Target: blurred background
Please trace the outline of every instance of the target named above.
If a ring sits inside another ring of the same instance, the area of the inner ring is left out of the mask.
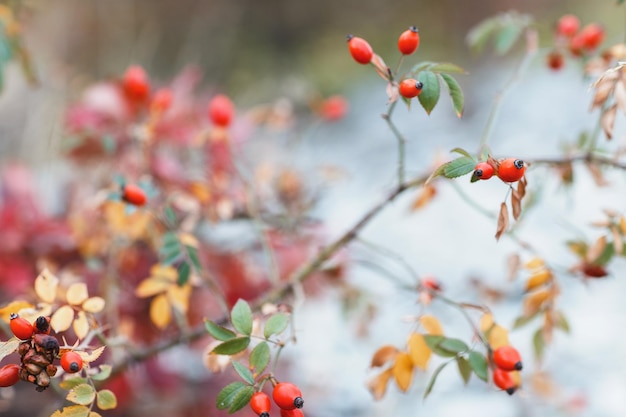
[[[366,38],[389,65],[397,61],[397,36],[412,24],[419,27],[422,42],[414,60],[450,61],[469,71],[458,78],[466,96],[464,119],[457,119],[445,94],[429,118],[419,107],[396,109],[397,124],[408,138],[408,173],[423,173],[436,157],[446,157],[447,150],[459,146],[475,152],[491,103],[511,75],[524,50],[519,46],[507,58],[471,54],[464,39],[469,29],[484,18],[513,9],[534,16],[542,48],[551,46],[554,22],[565,13],[575,13],[585,23],[599,21],[607,30],[606,46],[624,40],[624,9],[613,1],[489,0],[474,2],[411,0],[394,1],[198,0],[24,0],[18,7],[23,36],[39,85],[30,85],[17,63],[6,66],[0,101],[0,164],[21,161],[33,169],[40,190],[41,204],[52,212],[60,205],[57,190],[72,171],[61,159],[64,136],[64,110],[88,86],[102,79],[117,79],[132,63],[142,65],[156,82],[165,84],[190,65],[196,65],[203,75],[198,96],[221,91],[230,95],[238,108],[245,109],[285,97],[304,106],[314,97],[342,94],[351,107],[345,120],[303,132],[287,150],[270,136],[252,149],[262,148],[260,159],[281,160],[306,171],[321,165],[340,168],[343,179],[327,188],[313,214],[327,224],[331,236],[339,235],[384,195],[394,182],[395,142],[380,116],[386,109],[385,85],[370,67],[356,65],[348,53],[344,36],[349,33]],[[572,335],[557,337],[542,365],[528,364],[529,371],[546,371],[555,378],[552,400],[523,391],[511,398],[475,380],[465,388],[455,371],[446,372],[427,401],[421,399],[429,375],[418,375],[407,395],[391,387],[384,401],[374,402],[364,383],[372,374],[367,370],[371,354],[382,344],[404,345],[410,326],[401,319],[416,312],[415,293],[404,293],[372,270],[355,265],[348,274],[349,280],[376,301],[378,307],[367,332],[358,334],[363,318],[345,314],[337,294],[302,302],[295,311],[299,344],[284,351],[295,381],[307,395],[306,417],[415,415],[503,417],[556,415],[626,416],[626,361],[623,357],[626,341],[618,325],[626,321],[626,308],[620,294],[626,294],[626,286],[617,271],[608,281],[585,283],[566,277],[561,303],[572,324]],[[507,294],[494,308],[498,321],[509,326],[519,312],[522,284],[506,282],[506,256],[518,250],[513,241],[494,242],[495,222],[473,212],[451,185],[442,185],[434,203],[415,215],[408,212],[413,196],[402,197],[365,231],[364,238],[394,250],[421,274],[434,274],[443,282],[452,298],[484,302],[479,293],[471,291],[470,278],[478,278]],[[562,145],[594,127],[598,114],[589,114],[589,80],[583,80],[580,62],[569,61],[558,74],[546,69],[544,48],[504,100],[493,134],[492,148],[497,155],[530,158],[560,155]],[[562,243],[576,233],[594,236],[588,222],[602,217],[602,208],[624,209],[622,172],[609,176],[613,187],[598,189],[592,179],[582,175],[573,189],[565,190],[544,170],[529,173],[531,187],[536,183],[541,202],[525,219],[519,233],[546,256],[568,266],[573,260]],[[472,186],[463,180],[461,187],[494,213],[505,191],[501,183]],[[434,312],[442,318],[447,334],[470,337],[462,318],[445,306],[433,305]],[[532,358],[531,331],[520,330],[510,336],[525,357]],[[623,122],[618,115],[617,132],[608,150],[624,147]],[[354,258],[373,256],[363,246],[355,245]],[[174,350],[163,359],[180,367]],[[206,409],[205,416],[217,415],[213,409]],[[252,415],[247,408],[239,415]]]

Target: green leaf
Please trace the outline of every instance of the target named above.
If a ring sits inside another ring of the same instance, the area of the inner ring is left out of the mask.
[[[461,88],[457,81],[451,76],[447,74],[443,73],[438,75],[441,77],[448,88],[449,94],[452,100],[453,106],[455,110],[458,117],[461,118],[463,113],[464,107],[464,96]]]
[[[76,404],[82,405],[86,405],[90,404],[94,401],[96,394],[95,390],[91,385],[87,384],[81,384],[71,388],[66,397],[67,400]]]
[[[92,379],[98,381],[102,381],[107,379],[110,375],[112,370],[112,366],[107,364],[103,364],[99,366],[100,370],[99,372],[91,376]]]
[[[472,155],[468,152],[462,148],[458,147],[453,149],[449,152],[453,153],[457,153],[467,157],[472,158]]]
[[[231,321],[235,329],[241,333],[248,336],[251,334],[252,330],[253,321],[251,309],[248,303],[244,299],[239,299],[234,306],[231,311]]]
[[[516,318],[512,326],[513,329],[516,329],[522,327],[530,322],[539,315],[540,312],[538,312],[528,317],[522,316],[520,316]]]
[[[419,102],[427,113],[429,115],[438,102],[440,94],[440,87],[439,80],[435,73],[425,70],[420,72],[417,76],[418,81],[422,82],[423,86],[421,94],[418,97]]]
[[[424,394],[423,398],[426,399],[431,392],[433,388],[437,378],[442,370],[451,362],[449,361],[443,363],[437,368],[436,369],[431,377]]]
[[[216,339],[222,341],[227,341],[232,339],[236,337],[236,333],[224,327],[219,325],[214,322],[209,320],[205,320],[205,327],[210,335]]]
[[[461,353],[469,350],[469,347],[462,340],[451,338],[447,338],[443,336],[433,335],[425,335],[424,340],[430,349],[436,354],[440,356],[447,357],[454,357]]]
[[[475,351],[469,351],[468,361],[474,373],[477,377],[486,382],[488,381],[488,365],[485,356],[479,352]]]
[[[456,360],[459,372],[466,386],[469,381],[472,373],[472,369],[471,366],[467,360],[463,357],[460,356],[456,358]]]
[[[558,311],[554,314],[556,314],[556,323],[555,323],[557,327],[566,333],[569,334],[571,330],[569,323],[562,311]]]
[[[102,410],[109,410],[117,408],[117,400],[116,396],[114,392],[108,389],[105,389],[98,391],[96,401],[97,406]]]
[[[512,23],[499,30],[495,37],[495,43],[494,47],[497,54],[502,55],[506,54],[518,40],[522,32],[522,27],[514,23]]]
[[[489,40],[495,32],[500,27],[497,17],[492,17],[484,20],[470,30],[466,38],[467,43],[474,52],[481,53],[484,49]]]
[[[87,384],[88,380],[86,378],[78,377],[73,377],[64,380],[60,382],[59,386],[63,389],[66,390],[70,390],[75,387],[82,384]]]
[[[170,250],[172,251],[165,254],[164,253],[164,257],[161,263],[164,265],[171,265],[181,257],[182,253],[179,246]]]
[[[540,361],[542,360],[545,346],[545,343],[542,332],[542,328],[540,328],[534,333],[533,338],[533,343],[534,353],[537,360]]]
[[[468,351],[469,349],[468,345],[460,339],[450,338],[446,338],[440,342],[438,346],[443,349],[452,352],[459,353]]]
[[[443,175],[447,178],[456,178],[467,174],[473,171],[477,163],[475,159],[471,157],[464,156],[464,157],[457,158],[444,164],[443,169]]]
[[[251,351],[249,360],[251,366],[256,374],[259,374],[263,372],[269,363],[270,359],[270,348],[266,341],[262,341]]]
[[[461,67],[451,63],[437,63],[427,67],[430,71],[438,73],[455,73],[466,74],[467,72]]]
[[[264,335],[266,339],[275,334],[279,334],[283,332],[287,327],[289,322],[289,318],[286,314],[282,313],[276,313],[269,318],[266,322],[264,326]]]
[[[231,339],[222,343],[214,348],[211,353],[219,354],[224,355],[233,355],[242,351],[246,349],[250,342],[250,338],[246,336],[247,337],[242,337]]]
[[[189,257],[197,271],[201,271],[202,269],[201,265],[196,248],[192,246],[185,245],[185,248]]]
[[[230,408],[233,402],[235,396],[242,390],[249,386],[242,382],[236,381],[225,386],[218,394],[216,400],[216,409],[222,410]]]
[[[607,242],[607,243],[603,251],[599,256],[599,257],[592,262],[595,265],[605,266],[610,262],[612,258],[615,254],[615,251],[614,246],[612,242]]]
[[[246,406],[249,402],[255,391],[254,386],[246,386],[240,390],[234,395],[229,409],[229,413],[232,414]]]
[[[186,284],[188,282],[191,270],[191,268],[188,262],[184,261],[180,265],[178,269],[178,278],[177,282],[178,286],[182,286]]]
[[[420,72],[428,69],[432,66],[437,64],[437,63],[430,61],[424,61],[415,65],[412,69],[410,73],[414,76]]]
[[[246,367],[240,363],[232,360],[232,364],[235,370],[239,375],[242,379],[250,384],[254,384],[254,378],[250,370]]]
[[[164,212],[165,218],[169,225],[171,226],[175,226],[177,222],[177,217],[172,207],[168,206],[164,208]]]

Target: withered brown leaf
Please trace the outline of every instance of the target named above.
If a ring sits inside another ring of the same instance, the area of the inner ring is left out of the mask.
[[[617,104],[612,104],[609,108],[605,110],[601,117],[600,123],[605,134],[608,140],[612,139],[615,120],[616,118]]]
[[[497,224],[497,230],[495,236],[496,240],[498,240],[508,227],[509,223],[509,216],[508,209],[505,202],[502,202],[500,208]]]

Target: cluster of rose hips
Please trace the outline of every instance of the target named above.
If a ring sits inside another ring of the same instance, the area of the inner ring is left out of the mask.
[[[304,417],[302,410],[304,403],[300,389],[294,384],[288,382],[274,383],[272,394],[274,402],[280,409],[281,417]],[[269,413],[271,406],[270,396],[261,391],[254,393],[250,401],[250,408],[260,417],[269,417]]]
[[[555,47],[547,56],[547,63],[548,67],[554,70],[558,70],[562,68],[564,64],[564,51],[568,51],[572,56],[577,58],[594,51],[603,41],[605,36],[605,32],[602,26],[597,23],[591,23],[580,29],[581,24],[579,18],[574,15],[569,14],[561,17],[557,23],[554,36],[555,42]]]
[[[510,183],[518,181],[524,176],[526,165],[521,159],[513,158],[508,158],[497,161],[497,160],[490,159],[484,162],[479,162],[475,167],[471,181],[474,182],[478,180],[487,180],[493,177],[494,174],[506,183]]]
[[[511,395],[519,388],[518,382],[514,376],[513,372],[522,370],[523,367],[520,353],[513,347],[508,345],[497,348],[493,353],[492,359],[494,367],[492,375],[493,381],[496,386]]]
[[[360,64],[367,64],[371,63],[374,56],[373,48],[365,39],[351,35],[347,35],[349,51],[353,59]],[[418,49],[420,42],[420,36],[417,27],[413,26],[406,30],[399,36],[397,45],[400,52],[403,56],[412,54]],[[408,99],[414,98],[421,94],[423,86],[421,82],[411,78],[407,78],[400,81],[398,88],[400,95]]]
[[[19,379],[35,384],[37,391],[44,391],[50,384],[50,378],[56,376],[57,368],[54,362],[59,357],[60,347],[57,338],[50,334],[49,318],[41,316],[32,323],[16,314],[11,314],[10,321],[10,328],[15,337],[23,341],[18,345],[18,352],[21,358],[21,365],[9,364],[0,368],[0,387],[7,387],[16,384]],[[68,373],[77,373],[83,368],[83,362],[81,356],[73,351],[66,351],[60,357],[60,362],[63,369]]]

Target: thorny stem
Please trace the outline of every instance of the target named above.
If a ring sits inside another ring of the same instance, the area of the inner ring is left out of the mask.
[[[512,76],[495,96],[491,107],[489,115],[480,140],[479,153],[487,145],[491,135],[501,107],[501,102],[504,97],[521,78],[526,71],[536,53],[536,50],[531,48],[527,51],[522,59],[517,66]]]
[[[405,156],[406,140],[402,133],[399,131],[391,119],[391,117],[397,103],[396,99],[389,107],[388,111],[381,116],[386,122],[393,134],[396,138],[398,142],[398,158],[397,169],[398,183],[400,187],[405,181]]]

